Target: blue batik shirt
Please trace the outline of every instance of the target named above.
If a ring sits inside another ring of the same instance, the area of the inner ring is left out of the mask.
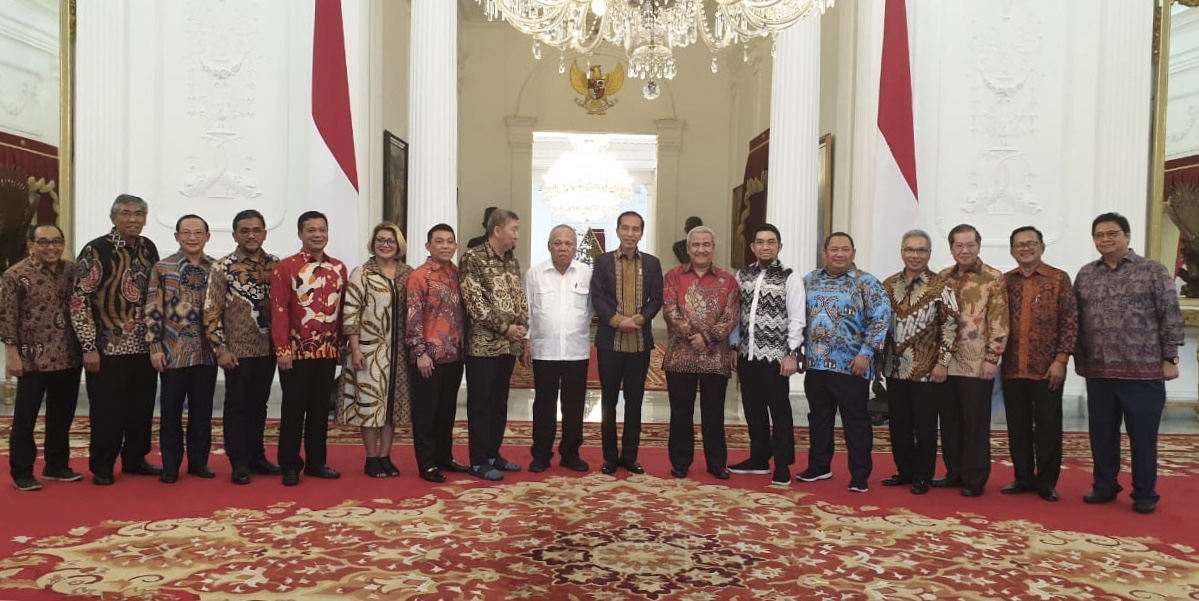
[[[805,276],[806,304],[805,352],[807,369],[852,374],[852,362],[860,354],[872,360],[865,379],[872,380],[874,375],[874,354],[883,350],[889,326],[892,310],[884,288],[874,275],[852,268],[845,273],[835,276],[822,269],[815,270]]]

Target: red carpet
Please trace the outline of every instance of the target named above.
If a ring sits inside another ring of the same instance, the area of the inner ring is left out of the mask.
[[[0,490],[4,520],[0,535],[0,599],[343,599],[737,599],[880,598],[1051,599],[1192,598],[1199,593],[1199,571],[1194,546],[1199,539],[1198,480],[1191,475],[1163,475],[1158,484],[1163,499],[1155,515],[1135,515],[1126,496],[1108,506],[1085,506],[1080,499],[1090,486],[1089,469],[1069,457],[1059,487],[1063,501],[1051,505],[1033,495],[999,496],[1011,470],[996,461],[988,493],[977,499],[964,499],[954,490],[935,490],[921,497],[877,483],[891,471],[890,456],[877,452],[870,493],[848,493],[844,453],[838,452],[833,480],[774,489],[766,476],[737,476],[723,483],[705,473],[700,451],[688,480],[670,479],[665,449],[647,447],[640,456],[648,476],[601,476],[599,448],[585,447],[583,457],[597,470],[583,477],[556,466],[544,474],[513,473],[499,486],[455,474],[442,486],[416,479],[411,446],[398,446],[392,456],[405,474],[399,479],[371,479],[362,474],[360,446],[330,446],[330,463],[344,473],[339,482],[304,478],[298,488],[284,488],[276,478],[257,476],[250,486],[231,485],[223,456],[213,456],[216,481],[186,477],[170,486],[148,477],[120,476],[115,486],[49,482],[37,493]],[[507,457],[527,465],[527,446],[506,445]],[[732,462],[746,452],[731,451]]]

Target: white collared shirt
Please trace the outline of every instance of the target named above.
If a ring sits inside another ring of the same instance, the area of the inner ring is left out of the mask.
[[[588,359],[590,355],[590,324],[593,313],[589,289],[592,273],[592,267],[573,260],[564,274],[558,272],[550,260],[529,268],[525,276],[525,289],[529,304],[530,325],[528,334],[533,359],[563,361]]]

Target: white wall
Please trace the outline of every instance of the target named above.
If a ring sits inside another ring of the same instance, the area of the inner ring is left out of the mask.
[[[312,197],[312,153],[311,78],[313,2],[289,0],[245,2],[206,0],[175,4],[146,0],[92,0],[78,3],[76,115],[76,245],[109,231],[108,208],[116,194],[127,192],[146,198],[151,211],[144,234],[156,242],[165,256],[177,247],[172,238],[176,218],[190,212],[206,217],[214,233],[207,252],[216,257],[233,249],[231,219],[241,209],[254,208],[264,213],[271,233],[266,248],[283,256],[298,251],[294,219],[306,209],[324,210],[329,216],[331,232],[330,253],[354,266],[363,259],[367,212],[361,202],[329,211],[328,199]],[[371,199],[377,177],[371,177],[370,93],[370,6],[366,0],[343,1],[350,95],[361,197]]]
[[[60,85],[59,59],[60,51],[58,2],[54,0],[0,0],[0,131],[38,141],[55,147],[59,147]]]

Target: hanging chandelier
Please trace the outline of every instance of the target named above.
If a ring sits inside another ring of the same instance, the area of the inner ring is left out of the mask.
[[[567,152],[553,164],[543,179],[543,192],[548,199],[551,211],[564,219],[585,223],[592,223],[618,212],[633,195],[632,178],[616,159],[606,152],[607,142],[602,138],[583,136],[571,136],[572,150]]]
[[[678,71],[673,51],[701,41],[712,51],[711,69],[714,74],[718,70],[716,52],[736,44],[746,45],[755,38],[772,37],[819,9],[821,15],[835,0],[476,0],[483,8],[488,20],[502,19],[533,38],[533,55],[541,59],[541,45],[548,45],[559,50],[559,71],[564,73],[566,52],[592,55],[604,41],[622,47],[626,52],[630,74],[641,79],[672,79]]]

